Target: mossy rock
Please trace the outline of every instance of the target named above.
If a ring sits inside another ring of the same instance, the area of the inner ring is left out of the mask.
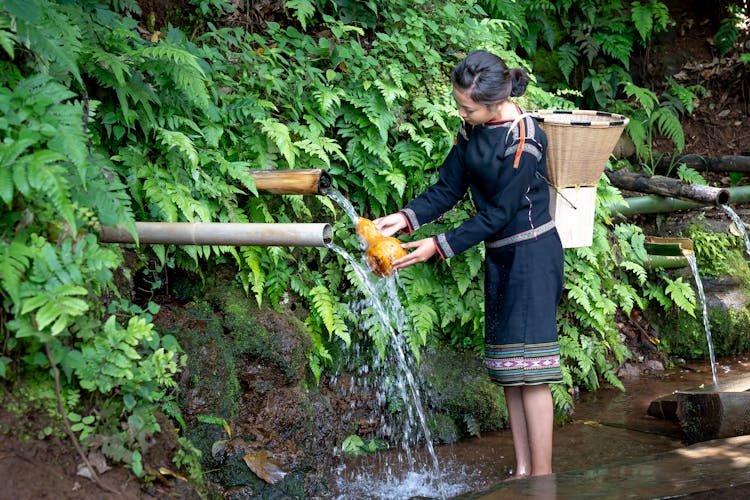
[[[222,323],[228,334],[232,339],[232,347],[236,355],[251,355],[276,365],[289,380],[302,380],[305,376],[311,344],[306,326],[292,314],[284,314],[268,309],[260,309],[254,299],[250,297],[237,285],[232,286],[224,273],[218,273],[214,278],[207,280],[206,298],[218,311],[222,316]]]
[[[427,423],[429,429],[432,437],[444,443],[455,443],[461,438],[462,434],[457,426],[456,422],[451,416],[440,413],[432,413],[429,417]]]
[[[650,316],[652,325],[657,337],[661,340],[662,348],[672,356],[681,357],[687,359],[708,359],[709,355],[707,335],[703,321],[701,308],[699,308],[694,318],[682,310],[673,311],[669,313],[654,313]],[[724,357],[739,354],[750,350],[750,308],[746,306],[738,309],[729,309],[721,307],[708,308],[709,325],[715,357]]]
[[[187,355],[187,368],[182,374],[179,402],[188,420],[195,415],[209,415],[230,420],[237,412],[240,395],[240,386],[236,373],[236,355],[230,338],[226,335],[221,319],[206,302],[194,302],[179,308],[163,307],[154,320],[160,333],[173,335]]]
[[[422,355],[422,375],[424,380],[428,381],[430,387],[427,393],[428,407],[436,422],[447,416],[453,420],[455,428],[465,435],[475,434],[479,431],[492,431],[507,427],[507,412],[502,388],[491,380],[480,357],[471,352],[459,352],[443,346],[440,350],[431,350]]]

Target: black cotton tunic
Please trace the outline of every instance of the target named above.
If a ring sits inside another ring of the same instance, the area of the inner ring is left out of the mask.
[[[561,243],[549,213],[549,189],[546,183],[546,136],[532,116],[525,116],[519,122],[497,121],[475,126],[463,125],[450,152],[440,168],[438,181],[402,209],[410,233],[451,209],[470,188],[477,213],[458,227],[433,238],[439,255],[447,259],[481,242],[485,242],[486,252],[485,287],[485,357],[490,377],[501,385],[517,385],[561,382],[560,362],[556,320],[556,309],[561,297],[563,282],[563,256]]]

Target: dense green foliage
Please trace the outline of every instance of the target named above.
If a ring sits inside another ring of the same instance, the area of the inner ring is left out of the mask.
[[[0,0],[0,376],[23,386],[33,372],[46,375],[52,364],[60,367],[67,409],[77,412],[81,440],[131,465],[137,474],[147,438],[158,429],[153,410],[159,408],[175,417],[174,376],[186,364],[176,340],[153,330],[151,318],[159,306],[147,300],[134,304],[127,287],[117,287],[123,253],[115,245],[99,244],[99,227],[119,224],[134,231],[134,221],[307,222],[333,220],[337,246],[358,250],[350,219],[326,197],[258,196],[248,169],[324,168],[358,212],[373,218],[398,208],[433,181],[458,125],[446,73],[470,48],[488,47],[513,65],[531,68],[514,50],[520,47],[536,55],[537,34],[530,29],[540,20],[565,19],[568,12],[589,12],[574,2],[558,2],[559,12],[502,10],[510,21],[488,18],[477,1],[286,1],[292,20],[287,27],[270,22],[263,33],[219,27],[209,22],[229,7],[228,1],[193,1],[204,27],[194,33],[164,26],[157,33],[125,13],[140,13],[135,1]],[[658,271],[646,272],[643,236],[637,227],[609,221],[604,204],[618,198],[617,191],[601,180],[599,209],[593,247],[566,252],[566,296],[560,312],[566,384],[554,388],[558,410],[572,404],[567,389],[573,385],[595,390],[601,379],[619,385],[613,370],[629,355],[618,339],[613,313],[658,303],[665,311],[677,307],[693,312],[689,286]],[[237,268],[236,277],[259,304],[281,309],[292,293],[306,301],[312,347],[309,364],[316,377],[337,366],[335,355],[347,347],[353,336],[366,337],[364,321],[347,304],[360,293],[351,266],[331,249],[187,246],[138,246],[136,264],[120,280],[132,279],[136,271],[146,285],[146,296],[160,286],[161,271],[172,267],[199,273],[226,262]],[[409,329],[414,350],[427,344],[482,351],[482,249],[480,246],[449,261],[413,267],[400,273],[405,310],[414,328]],[[610,2],[616,23],[576,24],[574,37],[587,37],[583,52],[570,45],[549,44],[561,66],[560,86],[593,90],[598,107],[609,107],[618,86],[572,70],[585,55],[591,66],[598,57],[626,64],[635,40],[646,42],[666,22],[662,3],[634,5],[634,27],[614,13],[619,2]],[[635,113],[645,102],[648,122],[678,138],[672,122],[654,115],[656,100],[648,92],[628,84],[623,89],[636,99],[621,106]],[[572,108],[574,104],[533,84],[520,103],[524,108]],[[468,201],[424,231],[440,232],[472,215]]]

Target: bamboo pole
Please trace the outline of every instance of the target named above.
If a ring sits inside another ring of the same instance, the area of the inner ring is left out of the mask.
[[[326,223],[176,223],[154,222],[136,222],[137,241],[130,233],[121,226],[116,227],[103,227],[99,234],[100,241],[110,243],[168,244],[185,245],[269,246],[303,246],[320,247],[325,246],[332,241],[332,227]]]
[[[710,204],[655,195],[650,196],[630,197],[625,199],[625,203],[615,204],[609,204],[608,207],[613,214],[625,217],[633,215],[661,213],[665,213],[683,210],[687,210],[699,208]],[[750,186],[740,186],[728,189],[732,203],[743,203],[750,202]]]
[[[727,189],[695,184],[687,184],[680,180],[658,175],[650,176],[631,172],[624,170],[604,170],[612,185],[619,188],[634,191],[672,197],[705,204],[724,205],[730,201],[730,193]]]
[[[326,195],[332,186],[332,181],[330,176],[325,172],[319,169],[302,169],[298,170],[252,170],[248,173],[253,177],[257,190],[273,194],[317,194]]]

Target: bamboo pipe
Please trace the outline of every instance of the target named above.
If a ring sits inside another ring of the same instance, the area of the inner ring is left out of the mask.
[[[319,169],[301,169],[299,170],[252,170],[248,173],[253,177],[257,190],[273,194],[316,194],[325,195],[332,186],[332,181],[330,175]]]
[[[656,195],[650,196],[630,197],[625,200],[627,204],[609,204],[608,207],[613,215],[617,215],[625,217],[633,215],[671,212],[699,208],[714,203],[705,203],[690,201]],[[727,189],[732,203],[739,203],[750,202],[750,186],[741,186]]]
[[[303,246],[318,247],[327,246],[332,240],[332,227],[325,223],[191,223],[135,222],[139,244],[213,245],[244,246]],[[100,241],[110,243],[137,243],[132,235],[121,226],[115,227],[103,227],[99,234]]]
[[[683,255],[680,256],[648,254],[645,261],[645,265],[646,269],[653,269],[658,268],[671,269],[687,267],[689,266],[689,262],[687,256]]]

